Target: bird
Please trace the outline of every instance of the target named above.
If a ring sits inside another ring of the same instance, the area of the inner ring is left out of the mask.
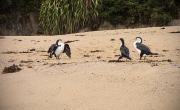
[[[57,48],[59,42],[63,40],[59,39],[58,39],[55,44],[51,44],[51,45],[48,50],[47,53],[49,53],[49,57],[52,58],[53,55],[55,55],[54,51],[55,52],[54,50]]]
[[[121,43],[120,50],[121,55],[120,56],[118,59],[118,61],[124,57],[130,60],[131,60],[130,56],[129,55],[129,49],[125,46],[124,39],[122,38],[120,38]]]
[[[151,52],[150,48],[144,44],[142,44],[142,38],[140,37],[136,37],[136,39],[134,43],[133,44],[134,47],[140,55],[140,61],[144,54],[145,55],[158,55],[158,53],[155,53]],[[144,58],[145,60],[145,57]]]
[[[53,44],[49,47],[48,52],[50,55],[49,56],[51,59],[53,55],[57,58],[55,59],[59,59],[59,58],[62,53],[66,53],[66,54],[70,59],[71,57],[71,50],[69,45],[63,42],[61,41],[63,40],[57,40],[55,44]]]

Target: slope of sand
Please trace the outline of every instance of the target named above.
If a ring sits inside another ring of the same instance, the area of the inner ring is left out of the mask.
[[[176,26],[172,27],[165,27],[165,29],[161,29],[161,27],[143,28],[135,29],[126,29],[90,32],[64,35],[50,36],[0,36],[0,71],[2,72],[4,67],[16,64],[20,66],[22,70],[16,73],[0,74],[0,110],[179,110],[180,108],[180,32],[180,26]],[[53,58],[48,60],[47,51],[48,47],[58,39],[62,39],[64,41],[68,41],[72,51],[72,57],[70,60],[66,55],[62,55],[60,60]],[[139,57],[136,51],[133,47],[133,43],[136,36],[140,36],[143,38],[143,42],[150,47],[153,52],[159,53],[159,55],[154,57],[146,57],[146,61],[139,61]],[[125,42],[130,51],[133,61],[122,59],[122,62],[107,62],[110,60],[114,60],[118,59],[119,51],[119,38],[125,38]]]

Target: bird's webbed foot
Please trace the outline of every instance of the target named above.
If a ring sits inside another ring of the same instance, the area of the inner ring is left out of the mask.
[[[117,61],[120,61],[118,60],[122,59],[123,56],[120,56]]]

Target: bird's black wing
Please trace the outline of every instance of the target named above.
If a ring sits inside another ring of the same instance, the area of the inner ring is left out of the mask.
[[[127,57],[129,57],[129,49],[125,46],[121,46],[123,47],[120,47],[121,54]]]
[[[70,59],[71,57],[71,50],[69,45],[67,44],[65,44],[63,53],[67,53],[66,54]]]
[[[49,53],[53,53],[57,47],[57,45],[55,44],[53,44],[49,47],[48,52]]]
[[[140,50],[142,50],[140,51],[146,54],[150,54],[151,52],[150,48],[149,47],[145,45],[140,43],[136,43],[137,48]]]

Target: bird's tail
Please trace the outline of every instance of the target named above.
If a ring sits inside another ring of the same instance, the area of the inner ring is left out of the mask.
[[[127,59],[132,60],[131,57],[127,57]]]

